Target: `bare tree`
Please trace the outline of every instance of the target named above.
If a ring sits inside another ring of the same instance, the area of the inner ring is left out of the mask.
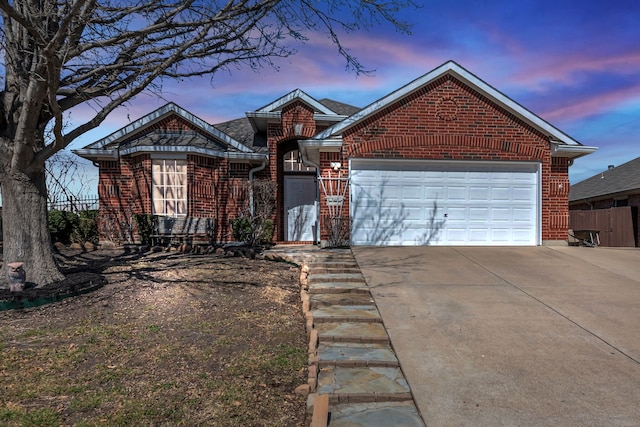
[[[60,151],[50,158],[47,162],[45,169],[48,200],[48,205],[55,205],[63,203],[70,200],[77,200],[85,198],[90,191],[90,185],[95,185],[92,179],[89,178],[78,157],[72,155],[67,151]]]
[[[327,35],[345,59],[347,68],[359,73],[366,71],[343,45],[339,36],[384,22],[391,23],[398,30],[408,32],[406,24],[395,19],[399,9],[413,4],[413,0],[328,0],[323,2],[303,0],[0,0],[2,21],[1,48],[4,56],[3,71],[4,87],[0,95],[0,175],[4,204],[4,260],[25,262],[31,279],[41,286],[63,278],[54,262],[46,222],[46,204],[45,161],[66,147],[79,136],[96,127],[114,110],[144,91],[161,92],[163,79],[184,79],[194,76],[213,75],[220,70],[244,67],[258,68],[278,57],[286,57],[295,52],[291,41],[305,41],[313,33]],[[63,115],[78,106],[94,114],[85,122],[63,130]],[[51,144],[44,138],[47,128],[55,135]]]

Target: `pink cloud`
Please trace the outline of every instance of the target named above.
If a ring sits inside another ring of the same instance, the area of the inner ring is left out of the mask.
[[[625,103],[640,99],[640,84],[633,87],[609,92],[596,96],[590,97],[580,101],[572,102],[571,105],[564,106],[548,111],[540,113],[544,118],[550,120],[574,120],[602,113],[610,112]]]
[[[527,66],[519,67],[522,71],[509,75],[509,81],[513,84],[527,85],[539,91],[546,91],[550,82],[559,83],[571,86],[580,84],[579,73],[606,72],[614,74],[625,74],[636,72],[640,66],[640,52],[633,52],[612,56],[588,56],[581,54],[568,54],[561,52],[554,55],[531,58],[519,58]]]

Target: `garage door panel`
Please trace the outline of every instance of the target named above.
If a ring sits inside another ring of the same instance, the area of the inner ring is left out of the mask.
[[[490,188],[487,186],[470,186],[469,191],[469,200],[485,202],[489,200]]]
[[[539,238],[539,164],[516,164],[500,162],[436,162],[398,161],[384,162],[371,160],[355,162],[351,172],[352,190],[353,244],[394,244],[408,245],[421,244],[458,245],[536,245]],[[434,231],[428,229],[430,222],[442,227]]]
[[[487,207],[470,207],[468,213],[468,217],[470,221],[485,221],[489,218],[493,211]]]
[[[402,200],[408,200],[406,201],[417,200],[423,200],[424,196],[424,189],[422,185],[416,184],[409,184],[401,188],[401,192]]]
[[[426,210],[421,207],[405,207],[404,209],[405,217],[406,221],[423,221],[425,218],[425,211]]]
[[[517,222],[521,222],[530,223],[535,216],[535,212],[533,208],[513,208],[512,211],[512,221]]]
[[[535,201],[535,191],[533,191],[535,187],[514,187],[512,194],[512,201],[517,202],[521,201],[527,203]]]
[[[483,243],[489,240],[489,232],[490,231],[485,228],[470,228],[469,231],[469,242]]]
[[[512,189],[508,187],[493,187],[491,193],[491,201],[496,202],[508,203],[508,202],[512,201]]]
[[[469,198],[468,191],[468,186],[461,186],[455,185],[453,186],[447,186],[447,193],[446,200],[450,202],[459,201],[465,201]]]

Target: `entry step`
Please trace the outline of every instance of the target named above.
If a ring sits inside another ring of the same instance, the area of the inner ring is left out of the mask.
[[[340,342],[363,343],[388,343],[389,339],[386,331],[382,323],[339,322],[329,322],[325,323],[318,323],[314,326],[318,331],[319,343]]]
[[[360,322],[381,323],[382,320],[376,306],[372,305],[366,305],[344,306],[337,305],[337,306],[320,307],[316,309],[311,310],[315,323],[334,322]]]
[[[369,289],[366,282],[314,282],[316,283],[309,282],[309,294],[328,293],[365,293],[369,296]]]
[[[340,367],[324,367],[319,371],[317,394],[330,394],[330,403],[356,403],[375,402],[404,401],[413,400],[407,382],[399,368],[395,367],[344,368]]]
[[[324,343],[320,344],[317,350],[320,367],[332,366],[349,367],[396,367],[400,365],[395,354],[388,343],[383,343],[365,344],[359,343],[345,343]]]
[[[313,309],[321,307],[339,305],[373,305],[374,301],[370,294],[366,293],[324,293],[322,294],[314,294],[310,295],[310,307]]]
[[[380,426],[425,427],[425,426],[413,402],[406,401],[404,402],[386,402],[343,404],[334,405],[329,408],[330,418],[330,427],[336,427],[371,426]]]

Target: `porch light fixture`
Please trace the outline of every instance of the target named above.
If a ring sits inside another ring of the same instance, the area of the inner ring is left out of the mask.
[[[331,162],[330,165],[333,170],[337,172],[341,167],[341,163],[339,162]]]

